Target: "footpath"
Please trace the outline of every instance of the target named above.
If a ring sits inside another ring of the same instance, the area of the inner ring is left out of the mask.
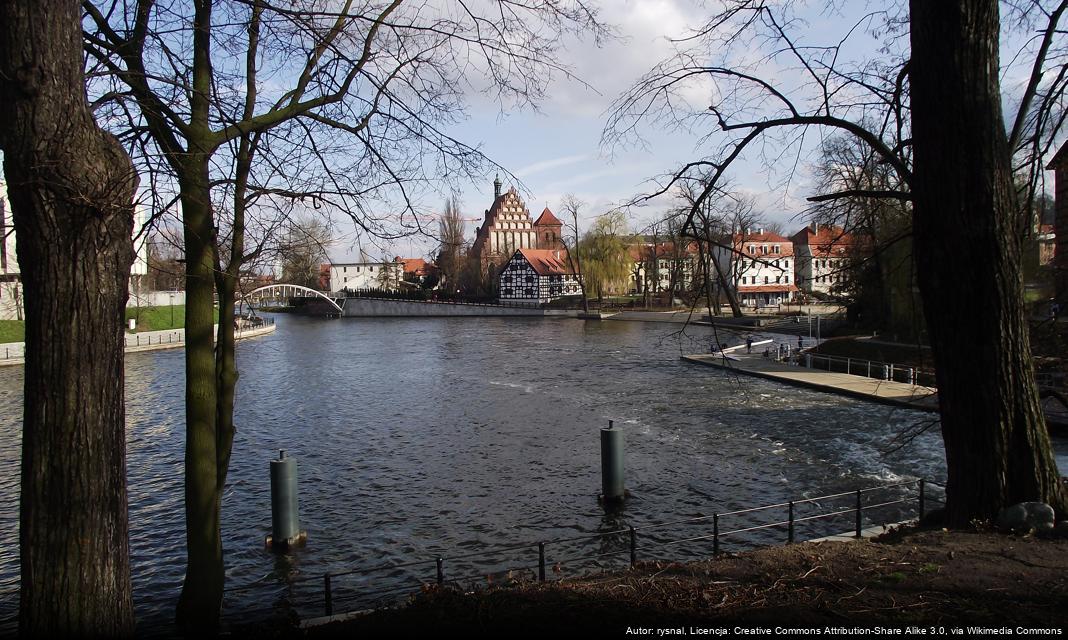
[[[797,361],[786,362],[777,360],[776,355],[784,348],[796,342],[790,336],[780,336],[776,339],[755,342],[751,353],[747,353],[745,345],[726,348],[721,352],[706,354],[683,355],[682,359],[693,363],[730,370],[742,374],[773,380],[787,384],[913,409],[934,412],[938,412],[937,389],[930,387],[857,375],[806,368],[803,352]],[[813,346],[816,341],[808,339],[805,346]],[[765,349],[769,350],[769,356],[764,355]]]
[[[185,328],[171,330],[149,331],[125,334],[124,338],[125,346],[124,353],[132,353],[156,350],[178,348],[185,348]],[[24,365],[25,347],[25,342],[0,344],[0,366]],[[236,330],[235,337],[239,340],[261,336],[274,332],[276,327],[272,320],[265,324],[256,326],[241,327]]]

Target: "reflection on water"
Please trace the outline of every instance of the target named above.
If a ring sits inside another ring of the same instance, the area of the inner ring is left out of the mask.
[[[669,336],[678,325],[531,319],[456,319],[322,320],[282,316],[274,334],[239,345],[241,376],[236,414],[237,434],[222,516],[228,585],[277,585],[282,581],[380,564],[430,560],[420,575],[433,577],[433,558],[499,544],[598,532],[844,490],[905,477],[941,478],[944,474],[940,439],[930,432],[893,455],[884,455],[898,433],[925,415],[783,386],[684,363],[677,357],[708,343],[704,329],[691,329],[693,344]],[[175,350],[127,356],[128,446],[132,557],[137,615],[144,625],[168,620],[183,577],[183,352]],[[6,613],[13,611],[17,581],[17,500],[21,367],[0,369],[0,461],[9,472],[0,477],[0,580]],[[264,552],[263,539],[270,527],[269,462],[280,448],[299,461],[301,517],[309,542],[304,549],[284,557]],[[626,430],[626,475],[630,498],[624,511],[606,513],[595,498],[599,488],[598,429],[611,419]],[[609,551],[628,543],[614,539],[599,542]],[[241,594],[227,598],[241,606]]]

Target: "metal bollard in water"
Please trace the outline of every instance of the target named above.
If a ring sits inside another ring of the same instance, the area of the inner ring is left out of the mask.
[[[614,429],[614,422],[610,420],[608,427],[600,430],[602,481],[602,492],[603,498],[606,502],[623,500],[625,496],[623,459],[624,453],[624,439],[622,430]]]
[[[292,545],[305,543],[307,532],[300,531],[299,522],[297,461],[293,458],[287,458],[283,449],[279,454],[279,458],[271,461],[270,469],[271,473],[272,535],[267,538],[267,545],[276,549],[286,549]]]

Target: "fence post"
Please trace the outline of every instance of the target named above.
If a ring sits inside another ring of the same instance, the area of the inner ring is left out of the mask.
[[[325,616],[332,616],[333,614],[331,579],[331,575],[327,572],[324,576],[324,589],[325,611]]]
[[[719,540],[719,516],[717,512],[713,516],[713,554],[718,556],[720,547]]]
[[[856,512],[855,535],[858,539],[862,537],[862,505],[861,490],[856,490]]]
[[[867,376],[865,377],[871,377],[871,360],[867,361]]]
[[[545,580],[545,542],[538,542],[539,556],[539,581],[544,582]]]
[[[440,557],[436,559],[436,578],[438,586],[443,586],[445,577],[444,570],[444,559]]]
[[[893,381],[894,379],[894,365],[892,362],[889,366],[889,375],[887,379],[889,381]]]
[[[914,368],[907,368],[907,373],[908,383],[911,385],[915,385],[915,372]]]
[[[851,363],[851,359],[849,358],[847,358],[847,369],[846,373],[849,374],[850,374]]]
[[[793,544],[795,541],[795,512],[794,501],[789,501],[788,506],[789,510],[788,515],[788,543]]]
[[[636,564],[636,529],[632,526],[629,527],[630,541],[630,564],[633,568]]]
[[[922,477],[919,481],[919,518],[921,522],[924,517],[925,513],[925,481]]]

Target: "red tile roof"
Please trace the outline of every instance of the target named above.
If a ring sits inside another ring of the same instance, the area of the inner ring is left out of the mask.
[[[408,258],[396,257],[395,262],[403,263],[403,274],[413,274],[421,277],[427,275],[430,265],[424,258]]]
[[[575,273],[569,264],[567,250],[542,250],[522,248],[517,250],[539,275],[570,275]]]
[[[734,246],[748,255],[757,257],[761,259],[773,259],[781,257],[793,257],[793,242],[785,237],[769,232],[762,233],[734,234],[733,239]],[[770,245],[779,244],[780,249],[779,253],[772,253]],[[769,245],[769,253],[760,253],[760,246]],[[756,253],[751,253],[748,248],[755,244],[757,248]]]
[[[537,226],[550,225],[562,225],[563,223],[557,218],[555,216],[547,206],[538,218],[533,224]]]
[[[841,257],[846,256],[854,252],[858,245],[856,237],[847,232],[843,228],[831,225],[819,225],[818,231],[814,231],[809,225],[790,238],[793,242],[809,246],[813,257]]]

